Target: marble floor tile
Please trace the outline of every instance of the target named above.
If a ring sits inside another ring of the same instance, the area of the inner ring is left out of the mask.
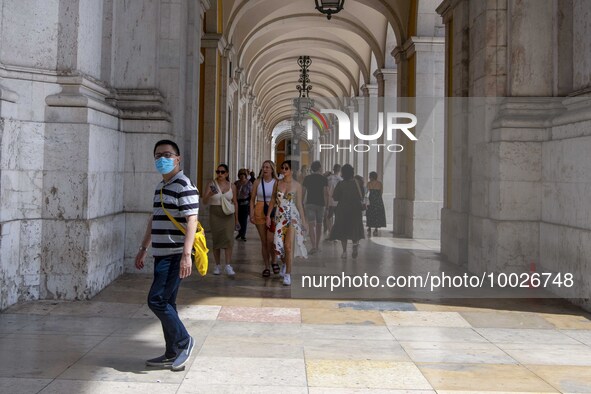
[[[303,346],[306,360],[316,359],[341,360],[376,360],[399,361],[411,361],[401,345],[394,341],[382,340],[378,341],[367,339],[350,340],[344,339],[306,339]]]
[[[359,339],[363,340],[367,339],[391,341],[394,338],[386,326],[347,325],[311,324],[302,324],[302,336],[307,339],[350,339],[355,340]]]
[[[121,302],[121,300],[125,300],[131,303],[138,304],[138,305],[146,302],[146,300],[150,286],[149,282],[145,288],[125,287],[120,286],[116,287],[111,287],[111,285],[106,289],[93,298],[93,301],[108,302]]]
[[[28,325],[38,321],[44,318],[43,316],[35,315],[22,314],[18,314],[0,313],[0,334],[4,334],[20,332],[22,329]]]
[[[135,318],[133,319],[129,319],[123,324],[118,327],[111,335],[116,336],[131,336],[136,338],[145,337],[162,337],[162,327],[160,321],[157,319],[147,319]],[[193,336],[200,336],[208,333],[216,322],[211,320],[187,320],[182,321],[188,332]]]
[[[580,343],[578,341],[559,331],[546,329],[515,329],[493,328],[478,328],[474,330],[492,343],[519,343],[540,344],[568,344],[575,345]]]
[[[274,308],[264,307],[266,308],[241,307],[223,306],[218,316],[219,320],[229,321],[273,323],[300,323],[301,321],[300,308]]]
[[[57,305],[49,312],[51,316],[58,315],[94,316],[100,316],[104,318],[117,318],[121,317],[126,318],[133,315],[138,310],[141,308],[142,304],[138,304],[115,302],[89,301],[74,301],[72,302],[60,303]]]
[[[100,317],[90,316],[45,316],[30,323],[21,328],[19,332],[26,333],[33,333],[41,335],[48,334],[54,334],[58,333],[76,335],[108,335],[128,324],[128,320],[121,318]]]
[[[137,310],[131,315],[131,318],[146,319],[153,319],[157,320],[157,318],[154,314],[149,308],[147,304],[144,304]]]
[[[579,342],[589,346],[591,346],[591,330],[561,330],[560,332],[574,339]]]
[[[382,315],[387,325],[398,326],[429,327],[462,327],[464,328],[471,327],[469,323],[457,312],[432,312],[410,311],[404,311],[400,312],[394,311],[384,311]]]
[[[341,309],[334,309],[306,308],[301,310],[302,323],[311,324],[351,324],[374,325],[386,325],[379,311],[364,311]]]
[[[145,366],[145,362],[146,358],[132,352],[125,354],[115,354],[93,353],[91,352],[79,360],[57,377],[62,380],[102,381],[125,382],[142,382],[146,383],[157,382],[175,384],[179,384],[183,381],[186,371],[173,372],[169,369],[163,368],[149,367]],[[194,356],[192,354],[190,363]],[[154,357],[160,354],[155,354]]]
[[[221,309],[221,306],[207,305],[179,305],[177,308],[178,314],[182,321],[187,319],[196,320],[216,320]],[[147,304],[143,304],[136,312],[131,315],[132,318],[153,319],[158,319],[149,308]]]
[[[306,371],[303,359],[254,358],[238,357],[234,358],[224,357],[203,357],[199,356],[194,361],[183,383],[189,386],[206,383],[212,385],[267,386],[306,387]]]
[[[535,394],[542,393],[546,394],[549,393],[553,393],[558,394],[558,391],[547,392],[531,391],[491,391],[469,390],[466,391],[462,390],[437,390],[437,394]]]
[[[308,392],[310,394],[344,394],[342,393],[351,394],[438,394],[433,390],[407,390],[385,389],[355,389],[349,388],[345,390],[341,388],[333,388],[315,387],[311,387]]]
[[[223,321],[217,320],[209,332],[209,336],[220,337],[249,337],[262,338],[269,337],[290,338],[295,337],[299,338],[302,337],[302,329],[301,324],[271,323],[232,322],[228,321]]]
[[[8,334],[0,339],[0,349],[4,352],[14,354],[20,354],[25,348],[27,352],[33,353],[38,352],[55,352],[78,353],[82,355],[96,346],[106,338],[106,336],[92,335],[87,335],[51,334],[41,335],[16,333],[14,334]]]
[[[463,391],[471,394],[476,390],[484,392],[537,392],[544,393],[548,392],[555,393],[557,390],[535,374],[523,366],[519,365],[464,364],[417,363],[418,368],[437,392],[448,391]]]
[[[44,379],[22,378],[14,378],[0,377],[0,393],[20,394],[24,394],[37,393],[46,386],[52,382],[52,379]]]
[[[238,393],[243,394],[275,394],[279,393],[284,394],[308,394],[308,389],[304,387],[274,386],[257,386],[237,385],[233,384],[225,385],[201,384],[197,384],[194,382],[190,381],[182,383],[177,393],[178,394],[234,394]]]
[[[430,385],[414,364],[409,362],[354,360],[306,360],[306,367],[309,385],[311,387],[330,387],[346,389],[351,388],[396,389],[432,389]]]
[[[58,379],[54,381],[41,391],[38,394],[62,394],[66,393],[87,394],[110,394],[114,393],[121,394],[143,394],[147,393],[174,394],[178,391],[179,384],[163,383],[159,381],[149,382],[144,383],[140,382],[123,382],[101,381],[65,380]]]
[[[207,305],[183,305],[178,307],[179,316],[183,321],[187,319],[194,320],[216,320],[222,308],[221,306]]]
[[[494,311],[494,309],[482,307],[473,306],[457,305],[449,305],[433,303],[429,303],[415,302],[414,305],[417,311],[426,312],[487,312]]]
[[[550,323],[558,329],[570,329],[591,330],[591,320],[587,317],[582,315],[556,314],[542,314],[541,317]]]
[[[493,344],[487,343],[449,342],[401,342],[401,345],[413,362],[418,363],[450,363],[473,364],[517,364],[517,362]]]
[[[554,365],[550,366],[532,365],[527,365],[527,368],[540,377],[564,393],[591,393],[591,367],[587,366],[558,366]]]
[[[137,337],[121,336],[110,336],[92,349],[89,354],[121,355],[125,356],[133,353],[138,359],[143,360],[150,359],[162,355],[165,350],[165,341],[162,333],[156,336],[147,336],[140,333]],[[195,340],[195,346],[194,351],[199,351],[205,339],[205,336],[201,337],[193,336]]]
[[[549,365],[568,365],[591,366],[591,347],[582,344],[576,345],[524,344],[498,344],[497,346],[522,364]]]
[[[303,342],[301,338],[279,337],[266,337],[262,338],[244,337],[217,337],[209,336],[203,344],[199,353],[199,357],[232,357],[281,358],[286,359],[290,358],[299,359],[303,359],[304,355],[303,350]]]
[[[461,316],[474,327],[481,328],[492,328],[541,329],[553,329],[556,327],[546,319],[543,318],[537,314],[531,313],[499,312],[460,312]]]
[[[41,300],[37,301],[31,301],[18,304],[12,306],[5,311],[5,313],[10,314],[17,314],[40,315],[47,315],[61,303],[69,303],[68,301],[54,300]]]
[[[487,342],[487,340],[472,328],[429,327],[405,327],[389,326],[388,328],[396,340],[410,342],[416,341],[421,342],[468,342],[472,343],[481,342]]]
[[[338,303],[338,308],[350,310],[369,311],[416,311],[414,304],[409,302],[389,301],[344,301]]]
[[[304,308],[319,308],[324,309],[331,308],[333,309],[338,308],[339,303],[344,302],[337,300],[330,300],[308,299],[298,299],[272,298],[262,299],[262,307],[279,307]]]
[[[235,297],[227,296],[229,297],[217,296],[201,296],[201,297],[192,299],[190,303],[192,305],[202,305],[227,306],[232,306],[239,307],[237,306],[248,307],[261,307],[263,302],[263,298],[249,297]]]
[[[61,351],[57,352],[53,351],[33,351],[29,352],[24,349],[16,356],[11,352],[0,352],[0,377],[20,377],[40,379],[51,379],[56,377],[82,357],[84,353],[80,352],[67,353]]]

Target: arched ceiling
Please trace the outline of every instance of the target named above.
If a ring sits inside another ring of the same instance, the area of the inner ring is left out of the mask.
[[[408,21],[417,0],[346,0],[344,10],[333,16],[330,21],[316,10],[314,0],[219,0],[221,4],[222,35],[234,50],[235,67],[242,69],[243,82],[249,86],[261,113],[268,135],[278,123],[291,117],[293,99],[299,95],[296,89],[300,71],[296,58],[304,55],[311,56],[312,62],[308,72],[313,89],[309,96],[320,102],[335,104],[333,97],[346,97],[356,93],[365,84],[372,83],[375,69],[393,65],[390,53],[393,43],[405,42],[407,35]]]

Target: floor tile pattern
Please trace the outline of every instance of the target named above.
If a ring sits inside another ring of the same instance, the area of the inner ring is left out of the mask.
[[[202,278],[195,275],[183,282],[178,299],[178,310],[187,328],[196,340],[196,347],[185,370],[178,372],[144,366],[144,360],[163,353],[161,325],[148,308],[145,299],[152,280],[149,274],[125,274],[90,301],[41,301],[18,304],[0,314],[0,393],[7,393],[283,393],[389,393],[393,394],[528,393],[591,393],[591,319],[588,313],[564,301],[555,299],[463,298],[403,298],[377,299],[358,297],[298,297],[275,276],[266,280],[260,276],[259,247],[255,233],[250,231],[247,242],[234,245],[236,278],[208,275]],[[362,243],[359,262],[355,263],[350,256],[342,261],[338,244],[323,242],[321,251],[306,261],[294,262],[314,271],[337,259],[344,269],[359,270],[363,264],[383,273],[431,269],[454,272],[439,258],[437,242],[375,237]]]

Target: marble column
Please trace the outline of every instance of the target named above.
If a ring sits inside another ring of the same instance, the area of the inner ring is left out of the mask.
[[[394,228],[395,233],[414,238],[440,239],[440,212],[443,202],[443,128],[444,122],[443,109],[444,67],[444,39],[439,37],[411,37],[402,47],[398,47],[394,52],[399,67],[415,72],[414,86],[403,86],[403,93],[413,95],[406,103],[400,98],[399,108],[404,112],[409,111],[417,116],[418,122],[413,133],[419,140],[411,141],[402,132],[397,134],[399,144],[404,145],[404,151],[397,156],[397,185],[396,190]]]
[[[393,209],[396,181],[396,159],[397,153],[390,152],[386,149],[382,149],[377,154],[375,171],[378,173],[378,179],[382,181],[383,185],[383,199],[386,213],[386,217],[388,224],[393,224]],[[396,69],[383,69],[376,70],[375,74],[378,84],[378,95],[380,99],[379,107],[381,112],[385,114],[389,112],[396,112],[397,98],[397,81],[398,77]],[[385,132],[377,143],[390,145],[396,141],[387,141]]]
[[[218,81],[218,68],[220,67],[219,44],[222,35],[211,33],[207,33],[203,36],[202,43],[202,47],[205,51],[204,84],[205,96],[203,121],[204,135],[204,154],[201,165],[203,169],[204,178],[204,182],[211,180],[220,159],[220,141],[218,116],[219,104],[217,87]]]

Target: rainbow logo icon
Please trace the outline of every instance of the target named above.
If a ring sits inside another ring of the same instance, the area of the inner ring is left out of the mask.
[[[317,126],[321,134],[328,132],[328,123],[324,115],[323,115],[318,111],[313,108],[310,108],[308,113],[306,115],[310,117]]]

